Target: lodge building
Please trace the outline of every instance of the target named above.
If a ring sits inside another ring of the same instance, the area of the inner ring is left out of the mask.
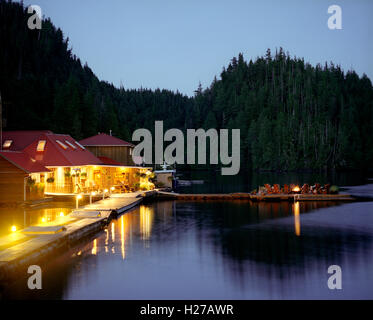
[[[0,157],[0,202],[17,202],[41,198],[47,195],[62,195],[89,194],[93,192],[101,193],[105,190],[112,192],[128,192],[140,189],[148,189],[154,187],[148,180],[146,176],[151,168],[134,166],[131,158],[133,145],[118,138],[103,134],[88,138],[78,142],[69,135],[65,134],[57,134],[46,130],[44,131],[7,131],[2,134]]]
[[[132,159],[132,151],[135,146],[132,144],[108,134],[103,133],[99,133],[99,134],[79,141],[79,143],[87,149],[97,157],[104,159],[111,159],[121,164],[128,166],[134,166],[135,164]]]

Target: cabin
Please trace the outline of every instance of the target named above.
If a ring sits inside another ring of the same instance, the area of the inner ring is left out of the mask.
[[[80,144],[86,148],[98,158],[109,159],[126,166],[134,166],[135,164],[132,158],[132,154],[134,145],[121,139],[105,133],[100,133],[98,134],[79,141]]]
[[[46,174],[50,171],[41,164],[34,162],[24,152],[10,151],[0,151],[0,202],[20,202],[29,200],[33,200],[44,197],[43,190],[39,189],[35,186],[30,185],[30,181],[29,178],[31,174]]]
[[[100,193],[116,193],[131,192],[139,190],[148,190],[155,187],[148,179],[151,173],[151,168],[125,165],[121,162],[105,156],[97,157],[85,147],[69,135],[65,134],[56,134],[50,131],[7,131],[2,134],[0,157],[0,192],[5,200],[9,199],[4,194],[12,193],[12,200],[17,201],[39,198],[49,195],[66,195]],[[13,185],[10,193],[9,184]]]

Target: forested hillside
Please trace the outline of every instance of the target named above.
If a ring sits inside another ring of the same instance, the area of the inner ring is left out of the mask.
[[[339,168],[369,168],[373,162],[373,90],[371,82],[366,76],[360,77],[353,71],[345,72],[331,63],[314,67],[298,58],[292,58],[281,49],[273,54],[268,50],[265,56],[246,62],[241,54],[232,60],[222,72],[219,79],[215,79],[209,88],[204,89],[199,86],[194,97],[190,98],[175,91],[115,88],[112,84],[99,80],[88,66],[83,64],[70,50],[68,40],[60,29],[55,28],[49,19],[44,20],[42,30],[28,30],[27,25],[28,14],[22,4],[0,0],[0,87],[3,103],[3,116],[6,120],[6,129],[46,129],[70,134],[78,139],[101,132],[112,130],[114,134],[129,141],[133,131],[138,128],[153,129],[155,120],[163,120],[166,128],[241,128],[242,167],[276,170]]]
[[[134,90],[117,89],[111,84],[99,80],[87,65],[82,65],[80,59],[73,54],[69,48],[68,40],[60,29],[56,29],[49,19],[44,20],[41,30],[29,30],[26,23],[29,16],[21,4],[0,0],[0,88],[3,100],[4,117],[7,123],[6,129],[32,129],[47,128],[56,132],[62,132],[69,133],[78,139],[102,132],[108,132],[112,130],[114,134],[130,141],[133,130],[143,127],[154,127],[154,119],[165,120],[165,126],[185,127],[185,121],[190,117],[187,113],[191,108],[193,100],[179,93],[166,90],[157,90],[153,91],[144,89]]]
[[[221,80],[215,81],[210,88],[197,94],[195,100],[199,114],[207,114],[207,127],[241,128],[242,153],[249,166],[255,168],[280,170],[284,169],[357,168],[370,167],[373,163],[373,90],[371,82],[366,75],[360,78],[353,70],[346,73],[332,63],[314,67],[298,58],[292,58],[281,49],[273,55],[268,48],[266,55],[248,63],[244,61],[242,54],[232,60],[228,67],[221,74]]]

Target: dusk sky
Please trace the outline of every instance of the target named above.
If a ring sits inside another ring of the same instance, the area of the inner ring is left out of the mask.
[[[365,0],[344,1],[310,0],[257,1],[231,0],[182,1],[178,0],[100,1],[72,1],[31,0],[24,1],[25,5],[33,4],[40,6],[45,17],[50,17],[55,25],[63,30],[65,36],[70,38],[70,46],[83,63],[87,62],[99,79],[107,81],[119,87],[122,82],[125,88],[156,88],[176,90],[191,96],[200,81],[203,87],[210,85],[215,75],[219,77],[222,68],[227,65],[232,57],[242,52],[246,60],[252,59],[265,54],[267,47],[274,51],[281,46],[293,56],[302,57],[313,65],[330,61],[341,65],[344,70],[355,69],[361,76],[364,72],[373,80],[373,63],[372,59],[373,45],[372,37],[373,31],[373,1]],[[327,24],[328,16],[328,6],[338,4],[342,9],[342,30],[329,30]]]

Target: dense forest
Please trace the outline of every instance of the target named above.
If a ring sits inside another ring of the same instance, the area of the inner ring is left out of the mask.
[[[317,169],[352,169],[369,168],[373,162],[373,90],[371,82],[367,76],[360,77],[352,70],[346,73],[333,63],[312,66],[303,59],[292,57],[281,48],[274,53],[268,49],[265,56],[246,62],[241,54],[234,58],[208,88],[198,87],[193,98],[180,93],[162,89],[153,90],[143,89],[133,90],[118,88],[107,82],[99,80],[87,64],[83,65],[69,47],[69,39],[48,19],[44,19],[41,30],[29,30],[27,26],[28,13],[22,4],[0,0],[0,91],[2,96],[5,130],[16,129],[48,129],[58,132],[68,133],[78,139],[101,132],[112,130],[115,135],[131,141],[132,132],[139,128],[154,129],[154,120],[163,120],[165,128],[218,128],[241,128],[241,167],[272,170]]]

